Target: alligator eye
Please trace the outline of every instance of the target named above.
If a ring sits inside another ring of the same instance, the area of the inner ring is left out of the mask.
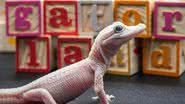
[[[124,29],[125,28],[121,25],[117,25],[114,29],[115,33],[119,33],[123,31]]]

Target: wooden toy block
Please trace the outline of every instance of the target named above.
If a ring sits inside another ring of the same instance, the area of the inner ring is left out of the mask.
[[[155,2],[154,17],[154,35],[156,38],[165,39],[177,39],[177,40],[181,39],[185,39],[185,28],[184,30],[185,23],[184,14],[185,16],[184,10],[185,12],[185,2],[161,2],[157,1],[159,2]]]
[[[0,52],[15,52],[16,48],[15,50],[15,45],[16,41],[14,37],[7,37],[6,34],[6,24],[3,23],[2,25],[0,22]]]
[[[122,46],[118,52],[114,57],[112,61],[111,65],[108,71],[108,73],[118,75],[125,75],[130,76],[137,73],[139,70],[139,66],[138,68],[139,63],[138,58],[139,58],[138,53],[138,47],[137,45],[138,41],[134,39],[131,40],[127,43]]]
[[[51,46],[51,41],[49,36],[41,36],[43,37],[31,38],[17,38],[16,51],[16,64],[17,72],[49,72],[52,67],[52,58],[51,53],[52,55]]]
[[[78,2],[78,13],[79,19],[78,17],[79,25],[79,34],[82,35],[86,35],[90,34],[91,35],[95,35],[102,29],[106,26],[112,24],[113,20],[113,10],[112,1],[110,0],[95,0],[91,1],[86,0],[82,0]]]
[[[184,51],[184,43],[180,43],[183,41],[175,40],[158,40],[160,39],[153,40],[147,39],[149,40],[144,40],[143,45],[143,63],[144,73],[149,74],[167,76],[174,77],[178,77],[183,73],[185,68],[179,66],[183,66],[181,64],[185,65],[184,64],[183,62],[184,58],[184,54],[185,56],[183,49]]]
[[[114,7],[114,20],[116,21],[120,21],[127,25],[132,26],[132,25],[136,25],[140,23],[144,23],[146,26],[146,30],[140,34],[139,33],[138,37],[147,38],[151,37],[151,9],[149,0],[115,0],[114,3],[115,4]]]
[[[58,39],[58,68],[64,67],[68,65],[72,64],[81,60],[85,58],[87,58],[88,55],[90,51],[92,43],[92,39],[87,37],[61,37],[61,35]]]
[[[5,23],[5,0],[0,0],[0,23]]]
[[[47,0],[45,1],[44,2],[44,31],[46,34],[57,35],[77,35],[78,33],[78,24],[77,7],[77,1],[73,0],[70,1],[66,0]]]
[[[9,1],[6,1],[6,23],[7,35],[12,36],[25,36],[23,37],[37,36],[41,34],[41,5],[39,0],[26,1],[16,0],[18,1],[13,0]]]

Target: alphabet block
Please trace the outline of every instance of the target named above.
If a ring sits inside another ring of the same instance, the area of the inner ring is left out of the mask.
[[[15,52],[15,45],[16,41],[14,37],[7,37],[6,34],[6,27],[5,29],[6,25],[3,23],[2,25],[0,22],[0,45],[1,43],[0,48],[0,52]]]
[[[31,36],[39,36],[37,35],[41,34],[41,12],[40,1],[36,0],[28,1],[14,1],[10,0],[12,1],[6,1],[6,20],[7,24],[6,25],[7,31],[7,35],[12,36],[22,36],[26,37]]]
[[[146,28],[147,27],[145,31],[138,35],[138,37],[147,38],[151,37],[151,11],[150,2],[147,0],[121,0],[123,1],[119,0],[115,0],[114,5],[115,3],[114,12],[114,18],[115,16],[114,20],[123,22],[125,24],[130,26],[140,24],[138,23],[142,23],[146,24]]]
[[[91,38],[85,37],[59,37],[58,40],[58,68],[64,67],[68,65],[72,64],[81,60],[87,57],[90,51],[92,42]]]
[[[149,40],[145,40],[143,46],[143,63],[144,73],[148,74],[161,75],[165,76],[178,77],[184,72],[184,68],[180,67],[181,64],[184,64],[180,62],[182,61],[180,60],[184,60],[184,56],[183,56],[184,51],[182,41],[176,40],[162,40],[156,39],[158,40],[153,40],[147,39]]]
[[[78,33],[77,9],[77,1],[71,0],[73,1],[61,0],[48,0],[44,1],[44,31],[46,34],[57,35],[77,35]]]
[[[49,72],[52,66],[52,61],[51,53],[52,55],[51,49],[51,45],[50,47],[51,41],[49,36],[41,36],[43,37],[31,38],[17,38],[16,51],[16,62],[17,72]]]
[[[88,35],[86,34],[94,35],[98,33],[101,29],[110,24],[113,22],[113,12],[112,1],[110,0],[103,0],[105,1],[96,0],[90,1],[84,0],[78,2],[78,13],[79,19],[78,17],[79,23],[79,34],[82,35]]]
[[[138,58],[139,58],[138,53],[138,47],[137,45],[138,41],[134,39],[133,39],[128,42],[128,43],[123,45],[118,52],[114,57],[112,61],[111,65],[108,71],[108,73],[118,75],[125,75],[130,76],[138,72],[139,66],[138,68],[139,63]]]
[[[156,38],[165,39],[177,39],[177,40],[181,39],[185,39],[185,28],[184,30],[185,19],[183,19],[184,15],[185,15],[184,10],[185,12],[185,3],[183,2],[157,2],[155,3],[154,16],[154,35]]]

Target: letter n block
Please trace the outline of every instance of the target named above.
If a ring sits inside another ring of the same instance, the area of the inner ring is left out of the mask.
[[[17,38],[16,49],[16,61],[17,72],[49,72],[51,68],[51,64],[52,65],[50,61],[52,59],[51,56],[51,50],[50,46],[51,42],[50,37],[46,36],[41,36],[43,37],[31,38]]]
[[[87,37],[59,37],[58,40],[58,68],[64,67],[77,62],[87,57],[90,51],[92,43],[92,39]]]
[[[48,0],[44,1],[44,30],[45,34],[58,35],[77,35],[78,33],[77,9],[77,1],[73,0]]]
[[[113,20],[113,10],[112,1],[110,0],[91,0],[93,1],[87,0],[82,0],[78,2],[78,10],[79,30],[79,34],[81,35],[85,35],[89,34],[93,36],[94,35],[96,34],[102,29],[108,25],[112,24]]]
[[[185,11],[185,2],[157,2],[155,3],[154,16],[154,35],[156,38],[165,39],[177,39],[177,40],[181,39],[185,39],[185,28],[184,30],[185,22],[185,17],[184,19]]]
[[[37,36],[41,34],[41,6],[40,1],[36,0],[28,1],[19,1],[21,0],[14,1],[10,0],[12,1],[6,1],[6,23],[7,35],[12,36],[25,36],[23,37]]]
[[[183,41],[175,40],[161,40],[157,39],[155,40],[147,39],[149,40],[144,40],[143,48],[143,63],[144,73],[148,74],[159,75],[165,76],[178,77],[184,72],[184,68],[179,66],[183,66],[180,64],[183,64],[185,58],[184,57],[183,44],[185,43],[180,43]]]
[[[133,39],[131,40],[127,43],[123,45],[122,46],[119,50],[117,54],[113,57],[111,65],[108,71],[108,73],[118,75],[125,75],[130,76],[138,72],[139,66],[138,68],[139,63],[138,58],[139,58],[138,49],[139,48],[137,42],[138,44],[138,40]]]
[[[120,21],[127,25],[132,26],[132,25],[136,25],[140,23],[144,23],[146,26],[146,30],[140,34],[139,33],[138,37],[147,38],[151,37],[151,9],[149,0],[115,0],[114,3],[115,4],[114,11],[114,20],[116,21]]]

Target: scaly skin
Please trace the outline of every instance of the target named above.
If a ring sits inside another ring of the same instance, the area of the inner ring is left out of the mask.
[[[100,100],[100,104],[109,104],[110,98],[110,96],[107,96],[104,90],[104,88],[103,77],[107,69],[110,65],[112,58],[116,53],[123,43],[125,43],[129,40],[133,38],[145,29],[145,25],[141,24],[140,24],[136,26],[126,26],[120,22],[116,22],[101,31],[96,39],[89,55],[87,58],[81,61],[61,69],[42,77],[26,85],[18,88],[8,89],[1,89],[0,92],[0,104],[56,104],[63,104],[68,102],[74,99],[91,87],[93,87],[96,93]],[[115,27],[119,25],[126,28],[123,30],[125,31],[115,32]]]

